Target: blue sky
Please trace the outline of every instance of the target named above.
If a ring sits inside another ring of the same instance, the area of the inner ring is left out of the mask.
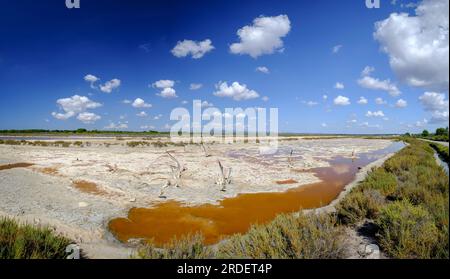
[[[428,0],[420,2],[382,0],[380,9],[367,9],[364,0],[320,1],[152,1],[81,0],[81,9],[67,9],[63,0],[17,1],[0,0],[0,129],[24,129],[28,128],[71,129],[83,127],[88,129],[163,130],[174,123],[168,119],[172,108],[183,106],[192,107],[192,99],[201,99],[222,110],[227,107],[279,107],[279,129],[283,132],[326,133],[393,133],[414,132],[448,125],[448,12],[448,0]],[[206,47],[198,59],[189,47],[185,57],[172,51],[176,44],[190,39],[196,48],[208,39],[213,49]],[[251,36],[241,37],[236,33],[246,25],[251,32],[257,30],[254,19],[267,19],[268,28],[260,30],[267,40],[253,42]],[[166,98],[156,95],[165,89],[152,84],[161,80],[173,81],[167,92],[175,91],[176,98]],[[256,93],[256,97],[236,101],[232,82],[238,83],[244,94]],[[223,96],[216,86],[225,81],[230,97]],[[152,107],[133,107],[132,103],[139,98]],[[247,39],[248,45],[242,44],[242,50],[233,52],[230,47]],[[76,107],[73,95],[81,96],[86,107]],[[107,93],[106,82],[121,80]],[[92,86],[85,79],[88,74],[98,79]],[[270,29],[279,20],[282,24],[282,31]],[[190,90],[190,84],[203,84],[199,90]],[[403,46],[409,39],[416,39],[417,44]],[[269,73],[257,72],[257,67],[265,67]],[[418,58],[416,49],[427,52]],[[439,44],[429,47],[435,36]],[[422,7],[425,13],[416,13],[416,7]],[[405,33],[404,24],[413,26]],[[362,96],[368,104],[358,103]],[[374,24],[385,21],[382,27]]]

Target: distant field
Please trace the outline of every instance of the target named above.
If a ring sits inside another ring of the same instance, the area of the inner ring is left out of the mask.
[[[85,129],[71,130],[50,130],[32,129],[27,130],[0,130],[0,136],[147,136],[164,135],[168,135],[170,132],[148,131],[109,131],[93,130],[89,131]]]
[[[87,130],[83,129],[73,130],[53,130],[31,129],[26,130],[0,130],[0,136],[9,137],[41,137],[50,136],[69,137],[73,136],[82,137],[122,137],[137,137],[142,136],[146,137],[151,136],[160,136],[162,137],[170,135],[170,132],[164,131],[165,132],[157,131],[115,131]],[[279,133],[278,136],[283,137],[301,137],[307,139],[333,139],[346,137],[365,138],[390,138],[398,136],[394,134],[319,134],[297,133]],[[242,135],[234,135],[237,136],[247,136],[247,134]],[[251,138],[253,135],[250,135]]]

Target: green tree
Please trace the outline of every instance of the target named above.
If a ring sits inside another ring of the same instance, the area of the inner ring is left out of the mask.
[[[443,136],[448,135],[448,127],[446,128],[440,128],[436,129],[436,136]]]
[[[445,128],[437,128],[436,131],[436,136],[442,136],[446,134]]]
[[[424,130],[422,133],[423,138],[424,137],[428,137],[429,135],[429,131],[428,130]]]

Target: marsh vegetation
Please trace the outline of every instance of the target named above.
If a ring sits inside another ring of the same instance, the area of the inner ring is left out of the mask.
[[[0,259],[63,259],[67,256],[65,248],[72,243],[72,241],[64,237],[55,234],[51,228],[45,227],[37,227],[26,224],[22,225],[11,219],[0,218]]]

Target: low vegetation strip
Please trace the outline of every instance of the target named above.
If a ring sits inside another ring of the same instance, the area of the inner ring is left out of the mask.
[[[391,158],[380,168],[373,171],[361,185],[353,190],[338,206],[338,218],[343,225],[354,225],[367,218],[376,225],[377,231],[375,236],[382,250],[389,256],[393,258],[449,258],[449,244],[448,240],[449,234],[449,180],[443,169],[435,161],[433,149],[426,143],[412,139],[407,139],[410,145]]]
[[[337,205],[337,212],[329,214],[289,215],[281,215],[268,224],[254,225],[247,234],[233,236],[212,247],[204,246],[200,236],[181,238],[160,249],[145,243],[136,257],[143,258],[256,258],[275,259],[296,258],[348,258],[345,250],[346,236],[343,229],[355,227],[362,222],[368,222],[375,227],[375,239],[384,253],[390,258],[449,258],[449,184],[448,177],[434,159],[434,151],[428,144],[412,138],[405,138],[409,145],[385,162],[383,166],[375,169]]]
[[[72,243],[70,240],[64,237],[58,236],[49,228],[41,227],[37,228],[30,225],[20,225],[16,222],[10,219],[0,218],[0,259],[63,259],[67,256],[65,248]]]

